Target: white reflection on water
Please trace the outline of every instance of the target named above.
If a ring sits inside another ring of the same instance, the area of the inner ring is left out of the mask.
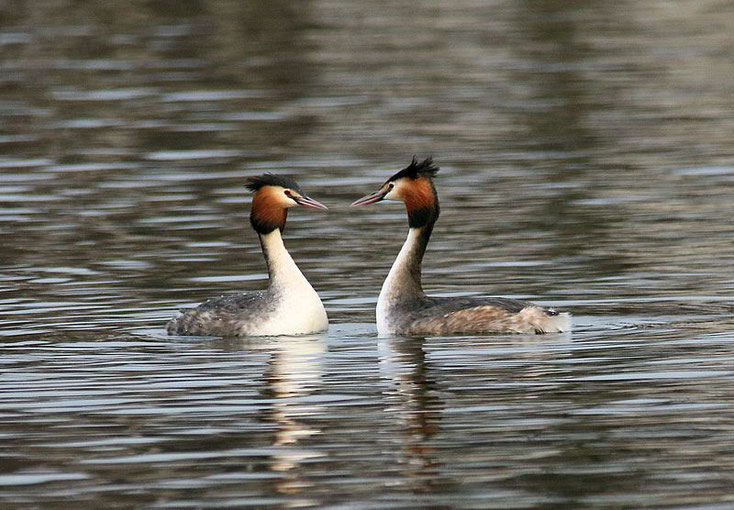
[[[269,383],[275,400],[269,418],[279,426],[275,435],[274,444],[280,446],[296,446],[307,444],[310,437],[320,433],[319,429],[308,425],[304,420],[325,412],[317,399],[306,398],[322,391],[323,356],[326,351],[326,338],[318,336],[279,338],[271,362],[271,371],[263,375]],[[274,455],[272,469],[276,471],[289,471],[306,460],[326,455],[317,451],[296,451],[286,452]]]

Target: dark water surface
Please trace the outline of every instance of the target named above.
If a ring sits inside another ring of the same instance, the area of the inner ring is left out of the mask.
[[[444,2],[244,1],[0,2],[0,506],[4,508],[215,508],[238,507],[421,508],[545,508],[734,507],[734,58],[734,7],[715,0],[588,2],[540,1]],[[403,210],[396,204],[351,211],[345,206],[406,164],[412,155],[433,155],[443,169],[437,180],[443,211],[427,255],[424,281],[430,292],[447,295],[491,294],[530,299],[573,312],[576,328],[568,336],[377,339],[373,311],[379,287],[407,231]],[[266,276],[257,241],[247,222],[250,198],[243,178],[266,171],[288,172],[315,198],[331,206],[330,212],[292,210],[285,238],[291,253],[324,299],[332,324],[327,334],[301,338],[255,339],[167,338],[162,325],[177,310],[228,290],[263,288]]]

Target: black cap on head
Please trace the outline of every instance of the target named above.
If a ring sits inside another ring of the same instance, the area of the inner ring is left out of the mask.
[[[398,172],[388,179],[388,182],[397,180],[403,178],[415,179],[419,177],[432,178],[438,173],[439,168],[433,161],[432,157],[428,157],[422,161],[418,161],[414,155],[409,166]]]
[[[246,187],[251,191],[255,192],[265,186],[278,186],[294,190],[302,194],[302,192],[294,179],[285,176],[275,175],[271,173],[266,173],[259,176],[249,177],[246,182]]]

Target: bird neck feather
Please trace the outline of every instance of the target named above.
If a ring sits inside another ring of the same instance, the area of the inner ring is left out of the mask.
[[[433,223],[420,227],[411,227],[407,237],[400,251],[393,264],[381,290],[380,300],[401,301],[425,297],[421,282],[422,260],[433,229]]]
[[[279,229],[275,229],[266,234],[260,234],[259,237],[267,266],[270,280],[269,284],[271,289],[276,289],[296,286],[304,283],[309,286],[307,281],[285,247]]]

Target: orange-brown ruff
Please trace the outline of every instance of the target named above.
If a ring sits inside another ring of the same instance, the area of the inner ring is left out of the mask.
[[[260,189],[253,197],[251,209],[251,215],[255,221],[261,224],[265,224],[277,226],[282,230],[284,229],[287,217],[287,209],[280,204],[280,195],[279,191],[272,187],[268,186]]]
[[[516,333],[533,334],[562,332],[570,329],[570,315],[541,307],[532,303],[513,299],[490,297],[469,297],[465,298],[431,297],[426,295],[421,286],[421,266],[423,257],[435,223],[440,213],[439,201],[432,180],[439,169],[430,158],[420,162],[413,158],[411,164],[387,180],[379,190],[354,202],[355,206],[366,205],[385,200],[398,200],[405,203],[410,228],[407,238],[384,283],[379,296],[376,312],[378,332],[381,336],[398,335],[422,336],[456,334]]]
[[[405,204],[407,211],[418,211],[432,206],[437,200],[434,189],[429,179],[425,177],[419,176],[410,185],[405,187],[398,192],[398,196]]]

